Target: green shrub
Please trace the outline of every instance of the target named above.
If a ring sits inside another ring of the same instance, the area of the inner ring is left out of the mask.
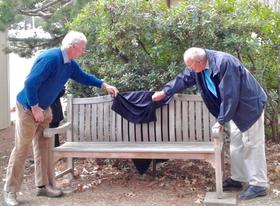
[[[194,46],[225,51],[237,56],[256,77],[261,83],[269,96],[269,101],[267,117],[268,123],[271,127],[273,121],[278,121],[279,115],[279,77],[280,31],[280,14],[273,11],[252,0],[187,0],[178,7],[170,9],[164,4],[158,3],[153,3],[143,0],[100,0],[89,3],[75,20],[67,25],[69,29],[79,30],[85,33],[88,38],[88,52],[81,62],[85,69],[109,83],[118,87],[120,91],[145,90],[160,90],[164,84],[175,77],[177,73],[184,68],[182,57],[183,52],[189,47]],[[70,82],[68,90],[76,96],[92,96],[102,94],[103,90],[89,89]]]

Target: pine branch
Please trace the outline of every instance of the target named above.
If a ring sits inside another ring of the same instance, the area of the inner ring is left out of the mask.
[[[26,16],[37,16],[41,17],[45,19],[51,17],[53,14],[53,12],[50,12],[50,8],[58,4],[62,4],[61,5],[58,9],[64,8],[73,3],[73,1],[71,0],[66,0],[60,1],[62,0],[57,0],[49,1],[49,2],[45,0],[46,1],[40,2],[42,3],[37,3],[34,9],[19,9],[19,13]]]

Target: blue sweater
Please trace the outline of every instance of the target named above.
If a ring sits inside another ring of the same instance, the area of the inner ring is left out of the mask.
[[[88,73],[82,70],[82,69],[75,60],[71,60],[67,63],[64,63],[62,52],[61,48],[53,48],[43,52],[38,56],[33,65],[29,74],[26,79],[24,83],[24,87],[17,96],[17,100],[24,108],[31,109],[31,106],[38,105],[43,109],[48,108],[55,100],[59,93],[63,88],[66,82],[70,79],[74,80],[82,84],[95,86],[100,88],[103,82],[103,81]]]

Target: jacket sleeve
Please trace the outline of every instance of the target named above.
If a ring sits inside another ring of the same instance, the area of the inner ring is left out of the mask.
[[[221,63],[220,70],[220,79],[219,88],[221,99],[220,109],[219,114],[217,120],[222,125],[227,122],[231,120],[237,108],[240,96],[241,79],[240,70],[241,63],[236,59],[234,59],[230,57],[226,57]]]
[[[80,83],[85,85],[89,85],[101,88],[103,81],[99,79],[93,75],[86,72],[79,66],[77,62],[73,60],[71,63],[72,63],[73,68],[73,72],[71,76],[71,80],[72,79]]]
[[[167,83],[164,87],[163,90],[168,98],[174,95],[175,93],[183,91],[185,89],[195,85],[196,83],[195,77],[193,72],[187,69],[184,69],[183,71],[176,76],[176,78]]]

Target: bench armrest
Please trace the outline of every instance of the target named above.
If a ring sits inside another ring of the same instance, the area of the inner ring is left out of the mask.
[[[71,129],[71,122],[67,122],[58,127],[54,128],[48,128],[44,129],[44,137],[45,137],[49,138],[54,136],[56,134],[60,134],[65,133],[70,127]]]
[[[211,138],[214,143],[215,150],[217,151],[221,151],[223,148],[224,135],[224,131],[223,131],[218,128],[212,128],[211,133]]]
[[[211,137],[214,138],[220,138],[218,139],[223,140],[224,134],[225,133],[218,128],[212,128],[211,133]]]

